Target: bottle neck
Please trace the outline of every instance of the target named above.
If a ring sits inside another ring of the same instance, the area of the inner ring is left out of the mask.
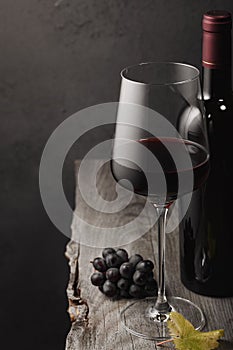
[[[232,81],[232,76],[231,63],[232,59],[231,52],[231,27],[227,26],[219,27],[219,23],[216,28],[212,28],[213,24],[210,28],[205,24],[203,32],[202,52],[203,80],[203,95],[205,100],[217,97],[221,98],[231,93]]]
[[[205,67],[203,67],[202,75],[203,93],[204,100],[208,100],[212,98],[220,98],[228,96],[232,94],[232,71],[230,63],[229,65],[222,67],[224,68],[212,69]]]

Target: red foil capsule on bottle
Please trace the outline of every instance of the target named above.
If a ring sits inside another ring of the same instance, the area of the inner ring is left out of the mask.
[[[231,48],[231,33],[232,21],[231,14],[226,11],[216,11],[210,11],[204,14],[202,23],[203,33],[202,61],[203,66],[212,69],[218,69],[231,63],[231,55],[229,55],[229,51]]]

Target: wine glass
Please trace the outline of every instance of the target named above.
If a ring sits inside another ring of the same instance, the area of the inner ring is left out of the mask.
[[[208,175],[209,165],[209,157],[208,144],[200,85],[199,72],[197,68],[187,64],[170,62],[150,62],[127,67],[120,73],[122,78],[111,164],[111,170],[115,180],[127,189],[141,195],[152,203],[157,213],[158,251],[158,295],[152,298],[140,299],[125,308],[121,313],[121,321],[126,330],[137,336],[153,340],[166,340],[169,336],[167,322],[171,311],[176,311],[180,313],[192,323],[196,329],[201,329],[205,323],[203,314],[200,308],[192,302],[180,297],[167,297],[165,291],[165,234],[167,213],[172,204],[182,196],[190,194],[204,183]]]

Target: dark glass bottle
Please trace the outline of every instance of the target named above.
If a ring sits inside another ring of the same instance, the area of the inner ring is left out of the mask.
[[[233,158],[233,146],[232,142],[233,134],[233,101],[231,75],[231,30],[232,22],[230,13],[223,11],[210,11],[203,16],[203,55],[202,59],[203,71],[203,96],[205,105],[210,152],[210,173],[206,184],[199,190],[195,192],[188,210],[180,225],[180,245],[181,279],[184,285],[189,289],[199,294],[218,297],[233,296],[233,172],[232,168]],[[198,123],[193,119],[192,125],[198,136]],[[181,125],[185,123],[183,119]]]

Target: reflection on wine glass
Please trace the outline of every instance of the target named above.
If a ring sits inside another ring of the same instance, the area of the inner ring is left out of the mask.
[[[111,163],[112,173],[115,179],[128,189],[149,199],[157,211],[158,217],[157,227],[158,235],[158,295],[152,298],[136,301],[121,312],[121,319],[124,327],[133,334],[148,339],[159,340],[166,339],[169,335],[167,324],[170,311],[177,311],[192,322],[196,329],[201,329],[204,325],[204,317],[200,308],[190,301],[179,297],[167,297],[165,291],[165,237],[166,219],[169,207],[176,199],[199,188],[205,181],[208,175],[209,165],[209,156],[204,114],[200,90],[199,72],[197,68],[186,64],[176,63],[145,63],[129,67],[123,70],[121,74],[122,80],[120,98]],[[180,121],[184,112],[196,117],[198,125],[198,137],[195,133],[185,133],[185,125],[180,126]]]

